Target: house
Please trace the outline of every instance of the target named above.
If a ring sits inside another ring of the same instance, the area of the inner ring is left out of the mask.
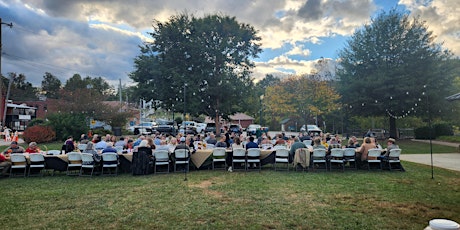
[[[10,100],[8,104],[7,102],[7,110],[5,118],[5,125],[10,128],[14,130],[23,131],[31,120],[36,118],[36,108],[34,107],[29,106],[26,104],[13,104]]]
[[[233,115],[231,115],[229,116],[230,120],[229,122],[225,122],[221,117],[221,125],[238,124],[239,124],[245,129],[251,124],[253,124],[254,120],[254,118],[243,113],[237,113]],[[205,123],[213,123],[214,121],[214,119],[210,117],[206,117],[205,119]]]

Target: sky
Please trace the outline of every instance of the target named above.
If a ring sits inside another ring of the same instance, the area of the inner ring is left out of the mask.
[[[460,56],[460,0],[230,0],[48,0],[0,0],[0,17],[3,23],[12,23],[13,27],[2,24],[2,48],[1,71],[3,75],[12,72],[26,75],[26,80],[39,87],[46,71],[59,78],[63,83],[77,73],[84,77],[103,77],[112,85],[117,85],[120,78],[123,85],[133,85],[132,80],[128,76],[134,69],[133,59],[140,54],[139,45],[152,41],[148,34],[152,29],[152,20],[167,21],[170,16],[185,12],[199,17],[217,13],[235,17],[238,22],[251,24],[262,38],[262,52],[254,61],[256,65],[253,71],[253,77],[256,82],[267,74],[281,77],[296,74],[310,73],[314,68],[314,64],[319,58],[330,59],[330,63],[335,63],[339,51],[345,47],[347,41],[355,30],[370,22],[378,13],[395,8],[406,11],[412,16],[419,16],[436,36],[436,42],[451,50],[456,56]]]

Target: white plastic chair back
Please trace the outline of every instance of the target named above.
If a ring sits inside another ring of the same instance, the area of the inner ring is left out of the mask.
[[[93,155],[89,153],[82,153],[81,156],[82,162],[87,165],[92,165],[94,162]]]
[[[324,149],[314,149],[313,152],[312,157],[317,158],[324,158],[326,155],[326,150]]]
[[[368,157],[379,157],[381,154],[381,149],[370,149],[368,153]]]
[[[262,149],[267,150],[273,148],[273,145],[271,144],[263,144],[261,145]],[[245,146],[244,144],[243,146]]]
[[[105,161],[116,161],[118,160],[117,155],[117,153],[113,153],[109,152],[110,153],[103,153],[102,156],[102,160]]]
[[[169,152],[165,150],[158,150],[153,153],[153,154],[157,162],[158,161],[169,161]]]
[[[287,146],[283,145],[278,145],[274,146],[275,151],[276,150],[281,149],[287,149]]]
[[[20,153],[14,153],[10,155],[10,159],[14,166],[14,164],[26,163],[24,165],[24,168],[27,162],[24,154]]]
[[[70,162],[74,162],[81,161],[82,159],[81,154],[77,152],[70,152],[68,153],[67,154],[69,163]]]
[[[214,149],[215,147],[215,145],[213,144],[206,144],[206,149]]]
[[[389,158],[399,158],[402,150],[400,149],[391,149],[389,153]]]
[[[77,148],[82,152],[85,150],[86,150],[87,144],[78,144]]]
[[[356,153],[356,149],[352,148],[347,148],[343,149],[344,151],[344,157],[354,157]]]
[[[178,149],[174,151],[175,156],[176,160],[178,158],[188,158],[188,151],[185,149]]]
[[[260,157],[260,153],[261,153],[260,149],[256,148],[250,148],[252,149],[248,149],[247,152],[247,156],[250,157]]]
[[[339,148],[334,148],[332,149],[331,150],[331,157],[342,158],[344,157],[344,150]]]
[[[44,162],[45,160],[43,155],[41,154],[29,154],[29,158],[30,162]]]
[[[123,152],[123,148],[125,147],[122,146],[115,146],[115,148],[117,151],[117,153],[121,154]]]
[[[233,156],[236,157],[245,157],[246,155],[246,150],[243,148],[234,148],[233,151]]]
[[[226,154],[226,149],[224,148],[214,148],[212,153],[213,157],[224,157]]]
[[[285,149],[277,149],[275,153],[276,158],[277,157],[286,158],[289,156],[289,150]]]
[[[61,150],[48,150],[47,153],[49,155],[60,155],[61,154]]]
[[[307,147],[310,146],[311,146],[312,142],[312,140],[304,140],[303,142]]]

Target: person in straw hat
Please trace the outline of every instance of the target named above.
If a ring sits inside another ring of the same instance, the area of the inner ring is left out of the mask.
[[[387,146],[384,156],[387,157],[388,157],[389,154],[391,149],[399,149],[399,147],[400,146],[396,145],[396,140],[393,138],[389,138],[387,141]]]

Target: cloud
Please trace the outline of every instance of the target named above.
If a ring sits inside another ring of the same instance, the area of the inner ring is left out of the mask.
[[[122,77],[124,84],[130,81],[127,75],[133,70],[133,60],[139,53],[138,46],[152,39],[145,33],[152,30],[152,20],[166,21],[173,15],[185,12],[199,16],[217,13],[236,17],[237,21],[253,25],[262,38],[262,48],[276,52],[277,57],[264,54],[266,62],[258,60],[253,74],[256,79],[271,74],[283,76],[295,73],[308,73],[313,69],[315,60],[308,60],[318,57],[317,47],[325,44],[329,38],[340,35],[347,38],[354,30],[366,23],[379,7],[372,0],[343,0],[339,1],[321,0],[232,0],[195,0],[181,1],[159,0],[133,0],[129,1],[119,0],[74,0],[70,1],[54,0],[18,0],[12,1],[0,0],[0,13],[4,22],[14,22],[13,29],[3,28],[3,47],[4,57],[2,61],[2,73],[13,72],[26,74],[27,80],[39,86],[45,72],[50,72],[58,77],[64,82],[75,73],[79,73],[83,76],[103,76],[111,83]],[[459,33],[460,29],[459,17],[460,1],[450,0],[423,1],[415,0],[400,0],[399,4],[406,6],[415,15],[421,16],[438,37],[438,41],[444,41],[446,46],[458,54],[460,53]],[[315,51],[316,57],[311,56]]]
[[[400,0],[399,4],[406,6],[411,12],[411,16],[420,16],[421,19],[425,21],[429,29],[437,36],[436,41],[438,43],[444,43],[444,47],[446,47],[453,51],[456,56],[460,56],[460,6],[460,1],[454,0],[419,1],[411,0]]]

